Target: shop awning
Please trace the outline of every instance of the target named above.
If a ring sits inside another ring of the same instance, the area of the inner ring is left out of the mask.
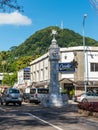
[[[74,81],[67,78],[64,78],[58,81],[61,83],[69,83],[76,84],[77,85],[75,81],[74,83]]]

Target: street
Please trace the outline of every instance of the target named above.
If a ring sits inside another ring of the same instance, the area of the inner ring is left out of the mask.
[[[40,105],[36,105],[31,103],[23,103],[22,106],[17,106],[19,105],[14,106],[13,104],[9,104],[8,106],[3,105],[2,107],[0,104],[0,130],[19,130],[17,129],[26,130],[32,130],[30,129],[39,130],[89,130],[97,130],[98,128],[98,119],[91,117],[87,117],[82,115],[77,112],[77,104],[70,103],[67,105],[61,108],[47,108]]]

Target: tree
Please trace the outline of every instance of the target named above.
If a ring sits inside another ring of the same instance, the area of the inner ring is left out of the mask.
[[[32,60],[32,56],[25,56],[23,57],[22,57],[18,59],[16,65],[17,63],[16,69],[17,67],[17,71],[26,67],[30,65],[30,63]]]
[[[0,9],[4,11],[7,11],[9,9],[14,9],[20,11],[22,11],[22,7],[17,4],[17,1],[19,0],[0,0]]]
[[[2,61],[6,60],[7,54],[7,52],[6,51],[2,51],[0,54],[1,59]]]
[[[17,83],[17,73],[12,73],[14,74],[5,74],[3,78],[3,84],[10,86],[13,86],[16,81]]]
[[[12,51],[14,51],[17,47],[18,46],[13,46],[9,49]]]
[[[2,51],[0,54],[1,63],[2,65],[2,70],[4,74],[6,64],[6,60],[7,54],[5,51]]]
[[[10,53],[7,51],[4,51],[0,52],[0,58],[2,67],[2,71],[3,73],[6,72],[7,63],[7,59],[8,59]]]

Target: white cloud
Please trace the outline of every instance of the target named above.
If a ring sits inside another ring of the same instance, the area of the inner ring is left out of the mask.
[[[0,13],[0,25],[6,25],[4,24],[9,25],[28,25],[32,24],[31,18],[30,20],[28,17],[21,14],[17,11],[14,12],[10,13]]]

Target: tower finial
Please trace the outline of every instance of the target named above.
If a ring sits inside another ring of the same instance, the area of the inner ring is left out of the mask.
[[[55,38],[56,34],[57,36],[57,31],[56,30],[52,30],[51,36],[52,35],[53,35],[52,44],[56,44],[57,42]]]
[[[57,35],[57,31],[56,30],[52,30],[53,39],[55,39],[55,35]]]

